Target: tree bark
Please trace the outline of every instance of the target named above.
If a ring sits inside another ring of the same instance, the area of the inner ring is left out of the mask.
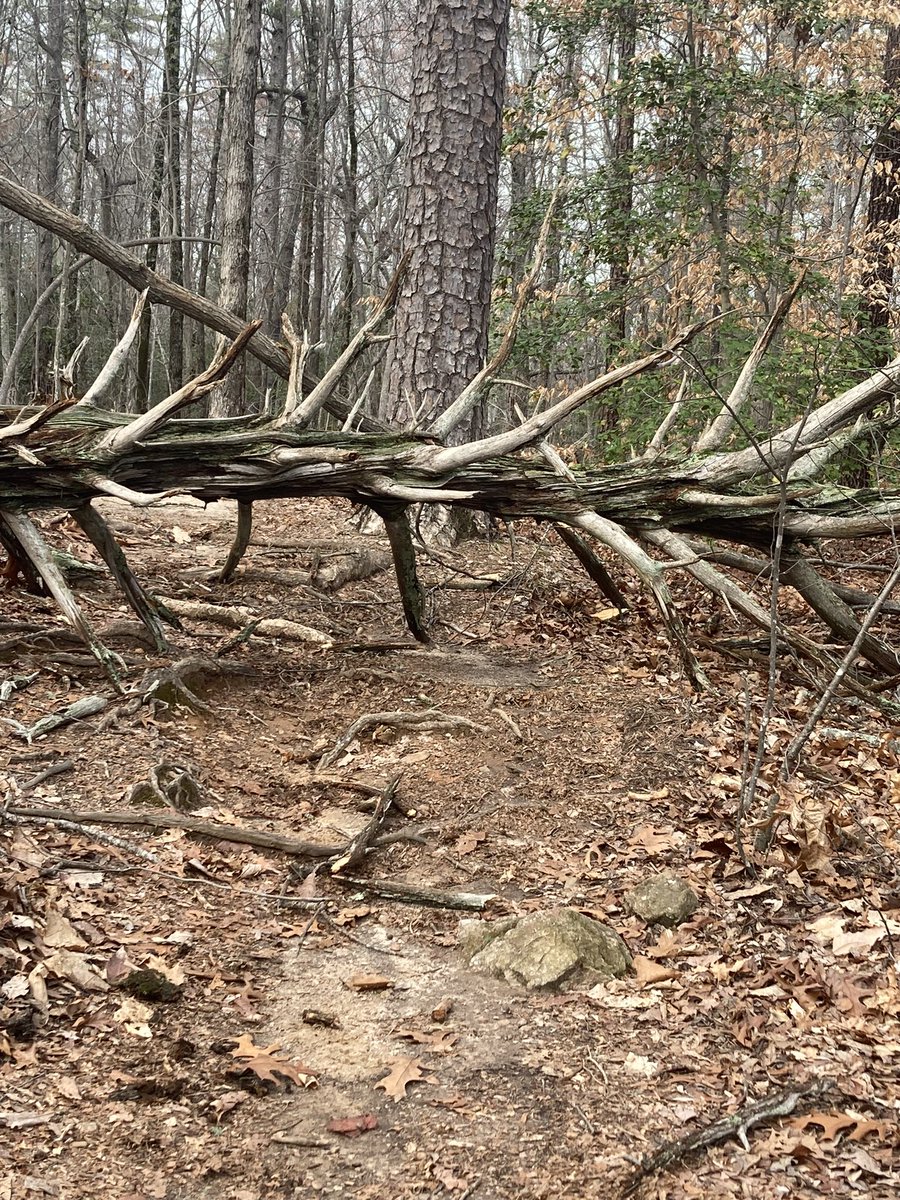
[[[225,139],[225,167],[219,297],[221,306],[243,318],[247,316],[250,269],[250,236],[253,193],[253,157],[257,84],[261,31],[261,0],[236,0],[231,31],[229,63],[229,87]],[[235,416],[247,411],[245,392],[245,372],[241,362],[211,399],[211,414],[216,417]]]
[[[413,57],[405,190],[404,244],[410,260],[398,300],[395,321],[395,344],[389,387],[395,420],[433,419],[481,368],[486,357],[503,105],[509,0],[423,0],[418,10]]]

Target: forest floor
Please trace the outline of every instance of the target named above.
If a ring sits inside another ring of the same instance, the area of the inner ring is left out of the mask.
[[[574,983],[561,993],[530,992],[472,972],[457,946],[458,912],[398,902],[333,879],[328,868],[301,879],[307,859],[174,828],[66,827],[32,820],[0,824],[0,1199],[237,1200],[324,1195],[379,1199],[616,1198],[641,1157],[783,1089],[823,1082],[791,1112],[677,1161],[641,1182],[638,1197],[896,1197],[900,1183],[900,876],[897,871],[900,769],[883,724],[845,700],[829,713],[807,748],[802,771],[773,797],[782,752],[816,698],[800,677],[783,683],[773,715],[759,798],[744,827],[750,845],[772,799],[778,819],[769,853],[749,872],[739,854],[734,817],[744,755],[747,692],[765,695],[765,675],[703,650],[715,691],[693,696],[637,591],[632,613],[615,621],[548,529],[528,526],[422,559],[436,635],[431,649],[409,644],[389,570],[328,593],[303,582],[351,550],[384,550],[338,503],[257,505],[255,539],[233,584],[206,581],[227,553],[235,522],[232,506],[173,503],[138,512],[112,502],[103,506],[141,579],[158,595],[242,608],[233,629],[185,615],[175,657],[205,655],[245,670],[197,685],[208,711],[159,707],[120,712],[110,684],[77,644],[64,641],[52,602],[11,588],[0,593],[1,681],[38,673],[4,699],[1,765],[8,806],[140,812],[148,797],[130,793],[164,762],[186,767],[201,789],[195,818],[343,846],[370,821],[359,801],[394,781],[405,814],[391,813],[382,828],[413,835],[373,850],[356,875],[456,892],[494,894],[483,919],[567,905],[614,926],[635,955],[636,973],[609,984]],[[629,887],[663,870],[689,882],[701,900],[696,916],[673,931],[644,927],[622,904]],[[129,685],[165,660],[137,639],[121,637],[128,614],[105,575],[76,584],[87,614],[130,663]],[[374,726],[354,737],[325,771],[318,764],[359,715],[432,708],[473,723],[446,731]],[[16,732],[90,694],[108,698],[106,711],[27,741]],[[234,636],[258,617],[311,625],[335,641],[332,648],[270,635]],[[167,1003],[126,994],[121,984],[132,968],[151,968],[171,983]],[[69,520],[43,523],[52,543],[86,561],[95,557]],[[716,615],[685,590],[679,600],[696,634],[713,629]],[[474,591],[471,576],[497,575],[502,587]],[[34,784],[43,769],[65,763],[69,768]]]

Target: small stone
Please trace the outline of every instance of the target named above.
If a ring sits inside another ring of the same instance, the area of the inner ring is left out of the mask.
[[[607,979],[624,975],[631,965],[631,957],[623,940],[610,928],[585,916],[574,909],[559,909],[496,922],[461,921],[460,939],[470,964],[475,969],[527,988],[539,988],[557,986],[579,972]],[[479,937],[471,926],[482,926]]]
[[[625,896],[625,905],[630,912],[648,924],[659,924],[672,928],[689,919],[698,908],[699,902],[697,895],[686,883],[674,876],[654,876],[641,883]]]

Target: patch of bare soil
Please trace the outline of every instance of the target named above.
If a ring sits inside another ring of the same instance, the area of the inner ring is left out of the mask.
[[[405,633],[380,539],[360,536],[342,505],[257,505],[255,541],[232,584],[214,582],[232,537],[233,508],[172,503],[139,513],[111,502],[104,507],[142,581],[185,613],[169,660],[155,654],[103,575],[73,581],[91,621],[127,661],[129,686],[175,659],[205,659],[243,669],[201,672],[191,684],[200,706],[121,702],[94,661],[64,632],[49,600],[10,590],[0,594],[4,748],[7,819],[0,827],[0,1200],[112,1196],[124,1200],[244,1200],[315,1195],[384,1198],[618,1197],[640,1158],[783,1090],[822,1080],[821,1094],[697,1152],[679,1154],[637,1186],[644,1198],[897,1195],[900,895],[896,870],[898,770],[895,752],[851,710],[811,744],[807,774],[772,799],[776,837],[754,876],[744,868],[734,824],[743,753],[745,678],[710,655],[717,694],[692,697],[637,594],[634,614],[615,623],[548,532],[535,528],[423,559],[437,642],[419,650]],[[561,993],[532,993],[471,972],[456,945],[459,916],[492,918],[567,905],[614,926],[635,954],[635,974],[605,985],[573,979]],[[373,801],[396,781],[396,803],[380,827],[381,840],[343,883],[325,862],[239,841],[248,829],[339,849],[368,828]],[[693,886],[701,904],[691,920],[670,932],[627,915],[627,890],[654,873],[675,874]],[[378,893],[378,883],[493,897],[481,915],[401,902]],[[773,755],[811,704],[801,686],[783,697],[772,723]],[[109,703],[94,716],[27,737],[39,719],[95,694]],[[332,588],[324,573],[365,549],[369,575]],[[46,531],[57,547],[94,562],[77,530],[62,520]],[[97,810],[159,818],[158,828],[83,822]],[[254,621],[292,622],[325,633],[332,647],[303,640]],[[365,714],[390,714],[342,745],[352,723]],[[698,631],[713,614],[681,604]],[[215,828],[203,837],[183,827],[194,819]],[[748,814],[749,842],[768,815]],[[34,812],[66,810],[70,826]]]

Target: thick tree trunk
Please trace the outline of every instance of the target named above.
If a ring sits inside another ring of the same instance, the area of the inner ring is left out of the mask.
[[[389,387],[395,421],[432,421],[480,370],[486,356],[502,120],[509,0],[422,0],[417,16],[408,135],[403,242],[410,257],[395,312],[395,343]]]

